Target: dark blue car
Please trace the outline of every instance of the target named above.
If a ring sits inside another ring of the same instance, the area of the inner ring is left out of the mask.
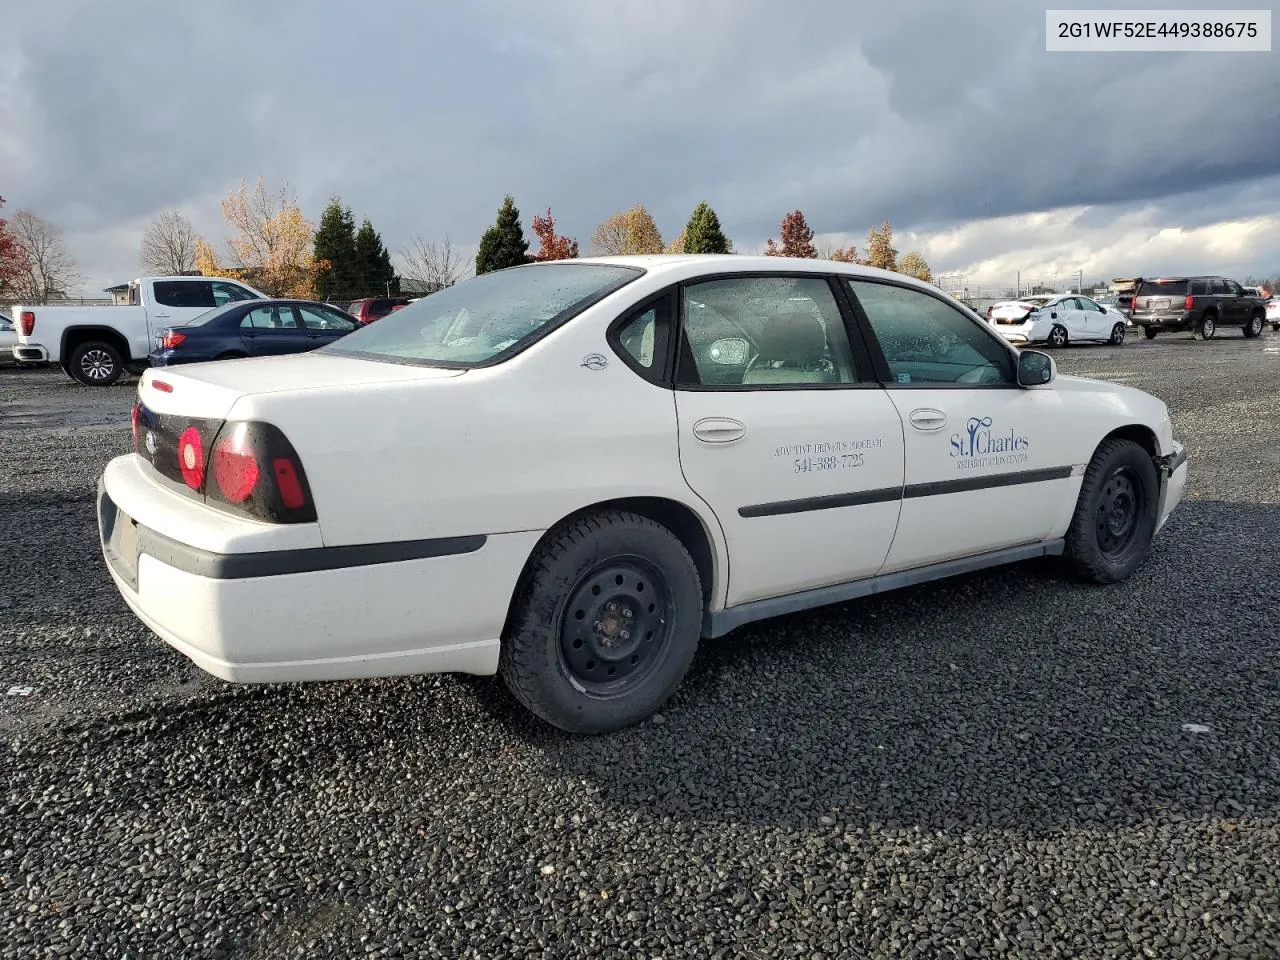
[[[232,302],[199,315],[185,324],[159,330],[150,357],[151,365],[160,366],[244,357],[269,356],[305,352],[332,342],[359,327],[359,323],[348,314],[326,304],[307,300],[260,299]]]

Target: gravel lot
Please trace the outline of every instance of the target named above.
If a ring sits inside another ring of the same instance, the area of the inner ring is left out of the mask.
[[[1280,396],[1280,335],[1247,342],[1232,330],[1211,344],[1176,338],[1060,352],[1062,370],[1131,383],[1166,399],[1192,458],[1192,486],[1144,569],[1112,589],[1070,585],[1036,563],[760,624],[704,645],[690,678],[660,720],[606,739],[574,739],[528,721],[496,680],[442,677],[304,686],[239,687],[209,678],[148,634],[118,598],[98,554],[91,493],[106,460],[128,448],[128,412],[136,380],[96,392],[50,372],[0,369],[0,690],[35,688],[0,700],[0,957],[819,957],[1280,957]]]

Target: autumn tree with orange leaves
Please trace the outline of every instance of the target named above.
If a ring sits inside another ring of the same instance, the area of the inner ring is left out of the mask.
[[[230,277],[243,280],[271,296],[314,299],[317,275],[324,263],[315,261],[313,254],[314,225],[304,217],[286,183],[276,195],[267,193],[263,179],[259,177],[251,193],[244,182],[222,202],[223,217],[235,232],[226,242],[231,255],[230,264],[220,263],[212,247],[201,238],[195,244],[196,268],[206,275]]]
[[[817,251],[813,243],[814,233],[808,226],[802,211],[796,210],[784,216],[780,228],[781,245],[775,244],[774,239],[769,239],[764,250],[764,255],[803,258],[817,258]]]
[[[532,222],[532,230],[539,240],[540,246],[533,259],[537,261],[551,261],[577,258],[579,254],[579,245],[577,240],[566,236],[557,235],[555,222],[550,208],[548,206],[545,218],[534,215]]]
[[[5,219],[0,218],[0,295],[6,294],[28,267],[27,260],[16,240],[9,231]],[[0,208],[4,203],[4,199],[0,196]]]

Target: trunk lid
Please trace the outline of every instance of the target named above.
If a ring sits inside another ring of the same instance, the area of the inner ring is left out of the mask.
[[[462,375],[463,370],[420,366],[338,356],[312,352],[297,355],[215,361],[146,370],[139,384],[139,398],[154,413],[220,420],[224,419],[238,399],[251,395],[308,390],[338,389],[363,385],[401,381],[446,379]]]

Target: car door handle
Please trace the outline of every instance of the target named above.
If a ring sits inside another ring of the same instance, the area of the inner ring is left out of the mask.
[[[912,426],[919,430],[926,431],[934,431],[943,428],[947,421],[946,415],[940,410],[924,408],[912,411],[909,418]]]
[[[712,417],[699,420],[693,426],[693,433],[696,438],[706,443],[727,443],[735,441],[743,437],[746,432],[746,426],[739,421],[729,418]]]

